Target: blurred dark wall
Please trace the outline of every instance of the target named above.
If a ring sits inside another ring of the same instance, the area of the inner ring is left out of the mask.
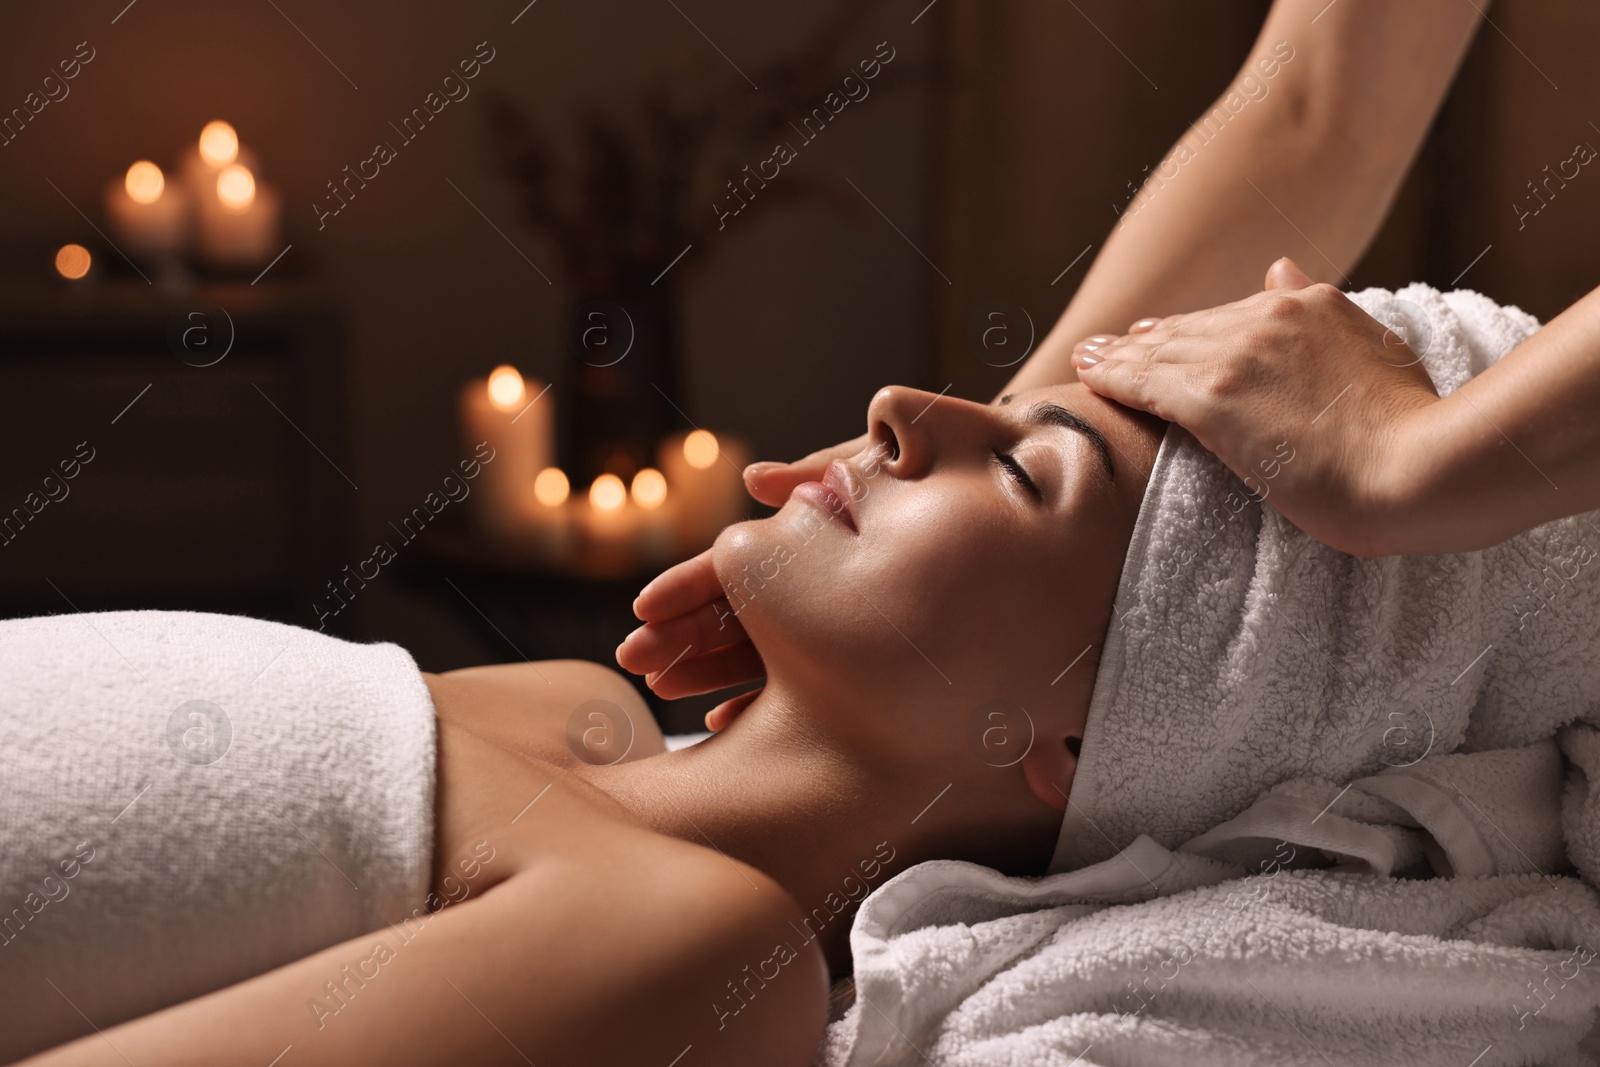
[[[0,247],[43,277],[54,246],[73,239],[95,246],[97,236],[50,182],[99,223],[101,187],[138,157],[169,166],[209,119],[226,118],[261,158],[260,177],[282,192],[293,249],[280,267],[343,306],[350,349],[350,430],[362,545],[389,519],[414,507],[463,454],[456,437],[456,393],[461,381],[506,361],[547,380],[557,375],[568,290],[555,251],[521,220],[515,192],[494,166],[483,105],[486,88],[500,89],[561,138],[583,107],[628,107],[646,80],[665,67],[706,75],[730,93],[754,93],[733,65],[749,72],[797,47],[834,6],[757,7],[715,0],[665,2],[522,0],[328,5],[289,0],[221,4],[196,0],[110,0],[91,4],[8,6],[0,15],[0,101],[9,110],[85,40],[96,50],[66,99],[48,106],[0,155]],[[862,431],[867,399],[887,382],[923,382],[931,342],[921,295],[932,273],[906,239],[922,244],[928,211],[924,142],[930,93],[913,75],[935,40],[932,27],[891,6],[838,49],[840,79],[886,38],[899,53],[866,100],[848,107],[792,166],[802,171],[850,177],[906,236],[863,203],[849,216],[818,203],[754,205],[673,269],[699,271],[686,290],[686,379],[676,403],[701,425],[746,436],[760,457],[788,458]],[[464,102],[452,104],[320,233],[312,207],[328,181],[394,136],[390,128],[483,40],[496,51]],[[487,649],[382,581],[356,603],[356,634],[397,639],[423,651],[424,666],[512,656],[506,649]],[[772,149],[749,145],[752,165]],[[549,286],[517,249],[555,281]]]

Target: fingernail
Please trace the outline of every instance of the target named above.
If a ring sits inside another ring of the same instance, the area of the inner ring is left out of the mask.
[[[772,467],[778,466],[777,463],[770,461],[762,461],[748,464],[742,472],[744,477],[748,478],[753,475],[757,475]]]
[[[1096,351],[1109,342],[1091,339],[1087,341],[1082,342],[1078,350],[1079,354]]]
[[[1135,331],[1148,330],[1154,328],[1161,320],[1157,318],[1145,318],[1134,323],[1130,330]]]
[[[1095,366],[1101,361],[1097,358],[1086,353],[1076,353],[1073,358],[1074,365],[1080,369]]]

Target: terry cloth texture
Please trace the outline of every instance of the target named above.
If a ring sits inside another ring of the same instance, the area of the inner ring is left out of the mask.
[[[431,697],[411,655],[393,644],[358,645],[296,627],[225,615],[146,611],[50,616],[0,622],[0,1016],[0,1063],[69,1040],[102,1029],[239,981],[426,909],[432,862],[436,735]]]
[[[1271,462],[1293,454],[1292,435],[1251,486],[1265,503],[1187,433],[1173,426],[1162,442],[1127,554],[1052,872],[1111,857],[1142,833],[1171,848],[1237,814],[1273,785],[1310,772],[1341,783],[1420,760],[1425,753],[1516,747],[1552,737],[1600,699],[1600,565],[1600,512],[1551,522],[1487,550],[1451,555],[1362,559],[1330,550],[1293,527],[1271,506]],[[1443,294],[1423,284],[1394,292],[1369,288],[1351,299],[1379,319],[1406,318],[1408,335],[1442,396],[1450,393],[1538,328],[1536,319],[1467,290]],[[1340,417],[1337,399],[1323,417]]]

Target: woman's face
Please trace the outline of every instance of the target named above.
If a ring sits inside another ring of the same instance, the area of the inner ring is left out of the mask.
[[[1042,714],[1074,687],[1056,685],[1077,656],[1103,639],[1129,538],[1164,424],[1116,405],[1075,384],[1021,391],[988,405],[901,387],[883,388],[868,405],[869,448],[833,466],[824,481],[800,486],[776,515],[728,527],[716,541],[713,559],[730,604],[765,660],[769,686],[785,686],[838,711],[839,727],[856,743],[944,744],[970,732],[968,720],[998,700]],[[1092,682],[1093,652],[1074,667]]]

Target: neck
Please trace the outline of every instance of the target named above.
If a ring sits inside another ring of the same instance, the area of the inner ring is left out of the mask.
[[[993,806],[974,801],[971,782],[952,781],[936,767],[912,768],[870,758],[828,738],[817,725],[829,720],[808,714],[770,685],[725,731],[689,748],[586,772],[585,777],[659,832],[704,845],[763,870],[792,896],[805,918],[795,933],[800,942],[818,940],[836,974],[848,969],[848,934],[858,902],[898,871],[931,858],[965,859],[1000,867],[1039,849],[1040,826],[1005,828],[1001,816],[984,817]]]

